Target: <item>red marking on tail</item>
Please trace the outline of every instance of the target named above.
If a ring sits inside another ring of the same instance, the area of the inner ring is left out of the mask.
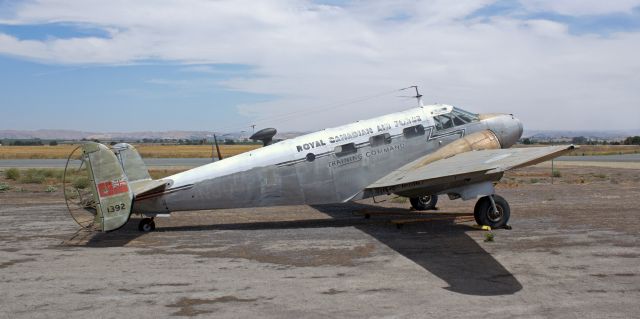
[[[127,181],[123,180],[115,180],[113,181],[107,181],[99,183],[97,186],[100,197],[107,197],[116,195],[128,192],[129,190]]]

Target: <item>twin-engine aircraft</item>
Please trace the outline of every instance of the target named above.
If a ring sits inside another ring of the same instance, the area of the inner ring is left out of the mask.
[[[499,227],[507,225],[510,215],[510,207],[505,199],[495,194],[494,183],[501,179],[505,171],[546,161],[573,149],[574,145],[509,149],[523,134],[522,122],[510,114],[476,114],[448,105],[438,104],[418,107],[273,143],[274,129],[264,129],[251,137],[264,142],[264,147],[157,180],[151,178],[143,161],[133,146],[123,143],[110,147],[97,143],[86,143],[79,147],[80,170],[88,175],[89,185],[74,182],[69,166],[65,175],[65,196],[74,219],[83,227],[101,231],[113,231],[125,225],[132,214],[142,215],[138,229],[145,232],[155,230],[154,217],[180,211],[259,207],[264,206],[340,203],[393,194],[410,198],[411,205],[417,210],[434,209],[439,195],[447,194],[449,198],[467,200],[479,198],[474,209],[475,220],[480,225]]]

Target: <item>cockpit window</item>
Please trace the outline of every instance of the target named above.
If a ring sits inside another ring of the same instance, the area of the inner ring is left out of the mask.
[[[449,114],[445,114],[434,117],[436,124],[436,128],[439,130],[451,128],[454,126],[450,116]]]
[[[434,117],[435,124],[437,130],[442,130],[451,128],[455,126],[459,126],[479,120],[478,115],[458,108],[454,107],[451,113],[439,115]]]
[[[477,121],[479,120],[478,115],[458,108],[454,107],[452,111],[452,113],[464,121],[468,123],[472,122]]]
[[[457,126],[463,125],[468,123],[460,118],[459,116],[452,114],[454,125]]]

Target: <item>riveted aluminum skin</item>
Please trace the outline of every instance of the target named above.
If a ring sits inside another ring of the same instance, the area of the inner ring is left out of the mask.
[[[454,107],[447,105],[432,105],[412,109],[321,131],[277,143],[168,177],[174,184],[162,194],[136,202],[135,208],[137,213],[163,213],[175,211],[285,205],[334,203],[360,199],[370,196],[363,191],[367,186],[408,163],[432,153],[433,157],[425,158],[425,162],[433,161],[455,152],[500,146],[493,132],[498,131],[508,138],[520,134],[505,131],[518,126],[505,123],[512,116],[496,116],[442,130],[436,130],[432,115],[435,109],[439,114],[451,112]],[[382,134],[389,134],[385,143],[372,145],[370,138]],[[353,150],[341,153],[338,146],[353,143]],[[408,134],[416,126],[422,126],[421,132]],[[452,148],[444,149],[448,144],[459,140]]]

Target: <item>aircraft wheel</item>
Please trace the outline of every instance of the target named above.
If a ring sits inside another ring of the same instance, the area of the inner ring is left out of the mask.
[[[498,228],[506,226],[510,216],[510,208],[508,202],[502,197],[498,195],[493,195],[493,196],[497,211],[494,211],[490,198],[487,196],[480,198],[476,204],[474,210],[474,217],[478,225],[484,225],[489,226],[492,228]]]
[[[416,197],[410,198],[410,202],[412,206],[415,210],[421,211],[426,210],[430,210],[434,209],[436,205],[438,200],[438,196],[436,195],[425,195],[427,196]]]
[[[139,223],[138,227],[139,231],[144,232],[150,232],[155,230],[155,223],[153,219],[151,218],[143,218]]]

